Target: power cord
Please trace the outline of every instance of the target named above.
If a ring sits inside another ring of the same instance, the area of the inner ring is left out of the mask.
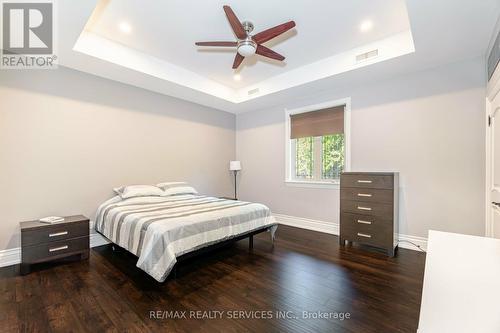
[[[400,240],[399,243],[403,242],[411,244],[419,249],[421,252],[426,253],[426,251],[422,249],[422,247],[410,241],[406,240]]]

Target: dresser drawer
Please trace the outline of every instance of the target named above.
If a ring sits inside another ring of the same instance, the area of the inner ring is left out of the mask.
[[[82,237],[73,239],[48,243],[38,245],[23,247],[22,250],[22,263],[33,263],[46,260],[55,257],[72,253],[76,253],[84,251],[89,249],[89,237]]]
[[[393,223],[392,219],[386,219],[378,217],[355,214],[345,213],[341,213],[341,227],[345,227],[351,229],[361,230],[366,231],[371,233],[380,232],[386,232],[393,229]]]
[[[360,243],[384,248],[388,248],[392,246],[393,238],[393,234],[386,232],[383,233],[379,232],[372,233],[368,231],[364,230],[351,229],[347,227],[341,228],[342,238],[346,240]]]
[[[38,244],[55,242],[72,238],[83,237],[89,237],[89,221],[84,221],[76,223],[66,223],[50,225],[46,227],[38,229],[22,231],[21,235],[23,246],[37,245]]]
[[[383,189],[345,188],[341,188],[341,200],[359,201],[368,202],[384,203],[391,204],[393,201],[393,189]]]
[[[393,204],[371,203],[357,201],[345,200],[341,200],[341,204],[340,207],[341,213],[348,213],[365,215],[370,216],[374,216],[393,221]]]
[[[342,174],[340,179],[341,187],[369,188],[378,189],[392,189],[394,186],[394,181],[393,176],[385,175],[356,174]]]

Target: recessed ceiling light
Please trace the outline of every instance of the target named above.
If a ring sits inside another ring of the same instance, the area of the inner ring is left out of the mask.
[[[373,22],[370,20],[366,20],[361,23],[360,28],[361,32],[366,32],[372,29],[373,27]]]
[[[121,22],[118,27],[119,27],[120,30],[125,33],[130,33],[132,30],[132,28],[130,24],[126,22]]]
[[[235,74],[233,77],[234,80],[236,81],[240,81],[241,79],[241,75],[239,74]]]

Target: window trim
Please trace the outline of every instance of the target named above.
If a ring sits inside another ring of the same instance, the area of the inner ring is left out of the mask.
[[[345,171],[351,171],[351,138],[350,134],[351,126],[351,98],[350,97],[318,104],[306,106],[294,109],[285,109],[285,150],[286,154],[285,163],[285,181],[286,185],[298,187],[319,188],[339,188],[339,180],[332,181],[304,180],[299,180],[291,178],[292,170],[292,151],[291,153],[292,146],[290,137],[291,127],[291,115],[322,110],[328,108],[345,105],[344,114],[344,123],[345,159]]]

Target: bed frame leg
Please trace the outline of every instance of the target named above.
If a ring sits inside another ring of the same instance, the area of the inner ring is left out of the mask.
[[[272,229],[273,228],[268,228],[267,230],[269,233],[272,247],[274,247],[275,234],[273,234]]]
[[[253,248],[253,235],[249,236],[249,250],[252,250]]]

